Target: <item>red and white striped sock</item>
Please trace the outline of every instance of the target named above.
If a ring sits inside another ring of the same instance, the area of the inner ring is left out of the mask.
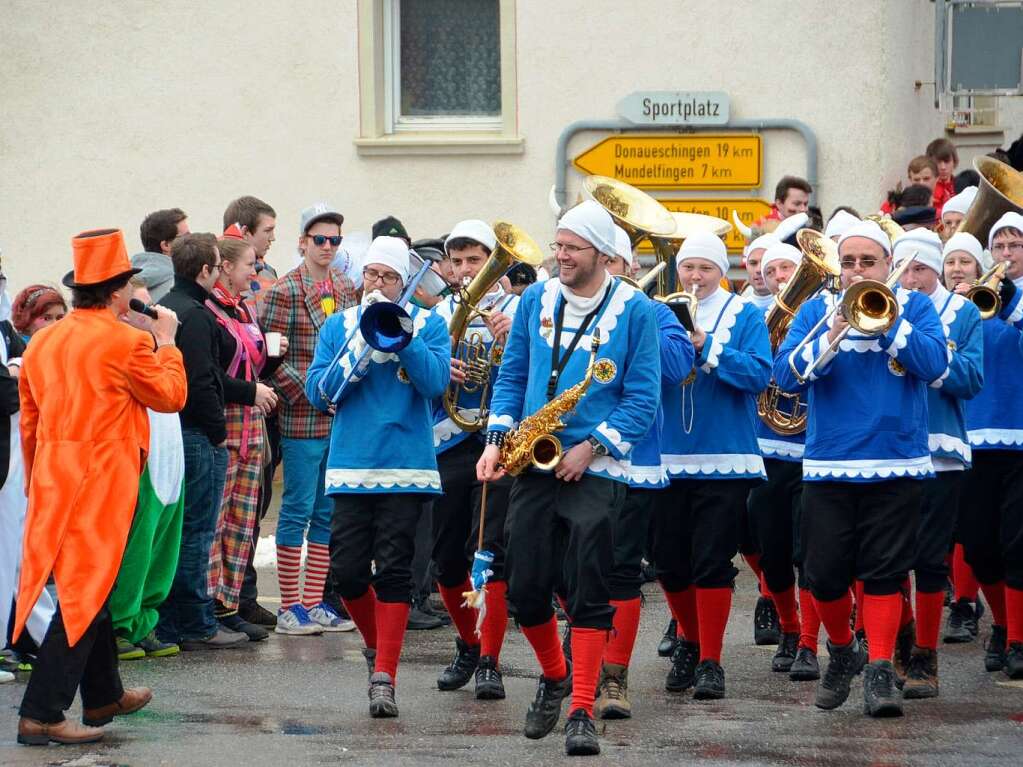
[[[309,542],[307,546],[307,555],[304,584],[302,592],[302,602],[306,609],[311,609],[322,602],[324,587],[330,566],[328,545]]]
[[[302,548],[298,546],[286,546],[278,544],[276,548],[277,552],[277,563],[279,586],[281,597],[281,608],[286,609],[300,603],[300,595],[299,582],[301,567],[301,556]]]

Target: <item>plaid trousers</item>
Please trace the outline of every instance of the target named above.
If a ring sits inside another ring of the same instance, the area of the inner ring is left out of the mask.
[[[265,446],[265,431],[262,417],[255,409],[240,405],[230,404],[226,406],[228,463],[220,514],[211,551],[208,583],[211,596],[229,610],[237,610],[240,593],[251,548],[253,544],[252,537],[258,517],[258,504]],[[243,412],[246,408],[250,410],[250,418],[247,455],[243,457],[240,448],[243,426]]]

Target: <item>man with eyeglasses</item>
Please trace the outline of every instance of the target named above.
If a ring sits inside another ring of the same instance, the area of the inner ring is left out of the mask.
[[[343,620],[322,597],[329,570],[330,521],[333,507],[324,486],[332,416],[313,407],[305,395],[306,371],[312,361],[319,332],[329,317],[358,303],[353,282],[331,266],[342,240],[343,215],[327,203],[320,202],[302,210],[298,246],[303,262],[270,288],[261,307],[264,331],[280,333],[290,341],[283,362],[269,379],[279,395],[278,416],[284,472],[284,485],[276,538],[281,603],[274,632],[291,636],[350,630],[353,624]],[[303,587],[299,590],[303,541],[308,543]]]
[[[490,483],[505,476],[499,461],[504,437],[515,425],[582,380],[588,368],[593,340],[600,337],[590,386],[573,411],[563,417],[566,427],[555,432],[565,451],[552,471],[528,468],[514,480],[510,496],[506,565],[509,601],[542,669],[536,695],[526,714],[525,736],[536,740],[550,734],[559,719],[562,700],[571,692],[570,716],[566,728],[566,752],[570,755],[597,754],[600,749],[593,719],[594,697],[602,659],[614,615],[607,580],[613,557],[612,520],[624,501],[630,474],[629,455],[654,422],[659,400],[661,374],[656,321],[651,303],[638,291],[607,273],[606,262],[617,253],[613,220],[602,206],[589,199],[566,212],[558,222],[554,250],[559,266],[558,277],[526,289],[514,319],[491,404],[486,447],[477,466],[477,479]],[[565,661],[552,604],[555,588],[563,594],[571,626],[571,663]]]
[[[1023,679],[1023,402],[1018,393],[1023,364],[1023,215],[1009,211],[993,225],[987,240],[994,263],[1008,262],[1008,270],[1000,287],[1001,309],[999,315],[983,322],[985,388],[967,404],[968,437],[973,451],[973,467],[964,486],[970,524],[959,527],[967,563],[972,567],[992,612],[992,633],[986,649],[985,667],[990,673],[1002,670],[1012,679]]]
[[[850,629],[851,587],[856,579],[864,581],[863,616],[870,654],[864,681],[864,711],[873,717],[902,715],[902,699],[892,662],[902,609],[900,589],[912,567],[924,479],[934,477],[928,440],[927,387],[946,372],[948,361],[944,330],[929,298],[899,288],[895,290],[896,319],[887,332],[873,336],[850,332],[833,351],[831,347],[850,326],[839,310],[810,337],[809,333],[844,295],[826,294],[803,303],[775,357],[774,377],[781,390],[808,396],[808,429],[803,464],[803,507],[802,530],[806,573],[819,616],[828,633],[829,664],[817,689],[816,706],[825,709],[839,708],[848,697],[851,679],[863,669],[869,656]],[[849,228],[838,241],[843,292],[861,279],[886,280],[891,266],[891,241],[876,223],[867,220]],[[798,345],[806,341],[793,361],[806,382],[797,379],[788,360]]]

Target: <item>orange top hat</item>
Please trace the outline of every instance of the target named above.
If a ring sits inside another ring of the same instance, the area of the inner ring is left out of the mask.
[[[82,232],[72,239],[74,270],[65,275],[62,281],[65,286],[70,288],[92,286],[120,278],[129,277],[142,271],[141,269],[133,268],[128,258],[122,230],[116,229],[101,229]]]

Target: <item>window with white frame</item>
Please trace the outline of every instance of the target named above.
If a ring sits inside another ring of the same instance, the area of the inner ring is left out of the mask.
[[[383,0],[385,132],[431,131],[499,131],[502,127],[500,0]]]

